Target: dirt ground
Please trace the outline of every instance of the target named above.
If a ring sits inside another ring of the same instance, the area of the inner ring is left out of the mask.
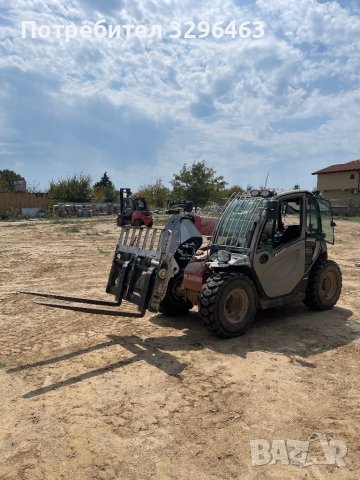
[[[111,222],[103,221],[72,224],[0,224],[0,426],[0,479],[64,479],[187,479],[358,479],[360,468],[360,384],[359,365],[360,343],[360,268],[353,263],[360,260],[360,223],[338,220],[336,245],[330,248],[330,255],[340,264],[343,274],[343,290],[338,306],[329,312],[313,313],[300,304],[259,313],[253,327],[245,336],[230,340],[220,340],[212,336],[201,326],[195,309],[188,315],[174,320],[150,313],[141,319],[122,316],[105,316],[48,308],[33,303],[32,298],[14,294],[17,289],[41,290],[107,298],[104,292],[118,231]],[[261,466],[252,466],[250,440],[306,440],[315,432],[347,444],[346,466],[314,465],[303,467],[278,463]]]

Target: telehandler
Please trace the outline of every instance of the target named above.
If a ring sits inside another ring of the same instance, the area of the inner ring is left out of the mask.
[[[200,319],[208,330],[221,337],[233,337],[243,334],[250,326],[258,309],[265,309],[300,301],[313,310],[329,310],[335,305],[341,292],[342,280],[340,269],[334,261],[328,259],[327,244],[334,244],[334,226],[330,202],[320,195],[303,190],[295,190],[276,193],[269,190],[254,190],[243,194],[235,194],[229,199],[217,224],[210,243],[203,246],[203,238],[195,226],[193,213],[187,211],[171,217],[164,229],[126,226],[122,227],[110,271],[106,292],[114,296],[116,301],[111,302],[38,292],[21,292],[59,299],[67,302],[86,303],[105,306],[119,306],[123,300],[136,304],[139,316],[143,316],[147,310],[170,316],[183,315],[196,304],[199,309]],[[37,302],[44,305],[112,315],[122,315],[121,311],[106,309],[93,309],[61,303]]]

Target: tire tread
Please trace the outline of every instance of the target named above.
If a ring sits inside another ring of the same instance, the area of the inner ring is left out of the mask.
[[[254,284],[249,276],[241,273],[221,272],[223,273],[217,273],[211,276],[203,286],[200,297],[200,315],[202,324],[211,332],[220,337],[225,338],[233,337],[244,333],[245,331],[236,334],[232,334],[224,330],[218,321],[216,314],[216,302],[220,289],[224,283],[233,278],[240,278],[245,281],[255,290]]]
[[[335,305],[325,305],[321,300],[318,293],[318,285],[321,275],[326,267],[330,265],[335,266],[337,270],[339,275],[340,287],[339,295],[341,291],[342,276],[341,272],[336,262],[332,260],[328,260],[320,259],[314,266],[309,276],[308,284],[304,301],[304,304],[309,308],[313,310],[323,311],[331,309]]]

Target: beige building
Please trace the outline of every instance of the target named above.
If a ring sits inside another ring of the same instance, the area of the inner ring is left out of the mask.
[[[323,193],[325,197],[331,201],[335,207],[347,207],[351,209],[358,209],[360,206],[360,159],[342,164],[335,164],[320,170],[313,173],[313,175],[317,175],[317,189]]]

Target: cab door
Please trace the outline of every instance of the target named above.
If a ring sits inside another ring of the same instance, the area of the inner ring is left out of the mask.
[[[253,267],[260,283],[265,293],[269,298],[273,298],[290,294],[297,286],[303,278],[305,273],[305,194],[293,194],[282,197],[278,200],[278,210],[276,218],[266,220],[258,238],[253,259]]]

